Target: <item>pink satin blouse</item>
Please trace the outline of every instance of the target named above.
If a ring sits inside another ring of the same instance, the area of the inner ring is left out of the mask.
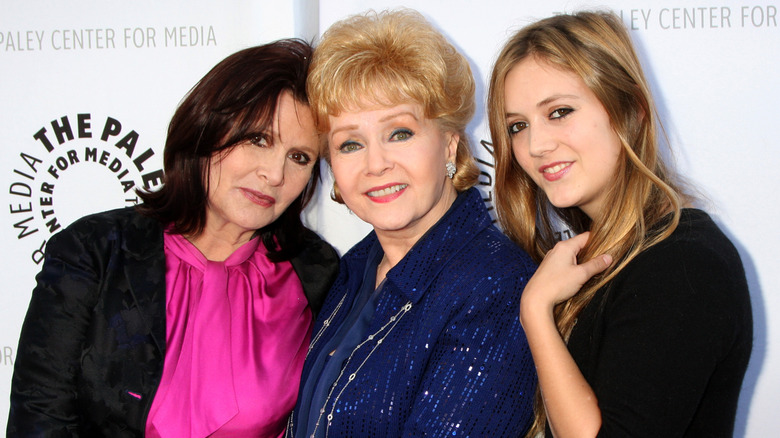
[[[286,419],[296,402],[301,370],[310,338],[312,316],[299,279],[289,262],[273,263],[267,259],[265,247],[255,238],[238,249],[224,262],[209,261],[188,241],[180,235],[164,233],[166,263],[166,345],[162,379],[152,404],[146,426],[146,436],[157,438],[242,436],[277,437],[283,433]]]

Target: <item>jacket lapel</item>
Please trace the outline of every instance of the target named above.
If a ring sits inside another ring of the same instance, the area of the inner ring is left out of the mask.
[[[480,193],[476,188],[472,188],[460,194],[448,211],[412,248],[401,261],[388,272],[387,276],[410,301],[417,303],[441,271],[448,265],[451,258],[455,256],[478,234],[487,227],[492,226]],[[465,223],[470,226],[460,226]]]
[[[165,298],[166,294],[165,275],[165,259],[163,243],[163,231],[161,225],[156,220],[137,214],[132,216],[126,228],[122,230],[122,247],[125,258],[124,270],[130,287],[130,291],[153,338],[163,357],[165,353],[166,325]]]

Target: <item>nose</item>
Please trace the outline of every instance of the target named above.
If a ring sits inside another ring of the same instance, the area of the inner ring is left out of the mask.
[[[540,157],[547,153],[556,149],[558,144],[550,128],[541,123],[527,128],[529,130],[528,134],[529,150],[530,155],[534,157]]]
[[[380,176],[392,167],[392,162],[388,156],[388,151],[380,145],[376,144],[368,144],[366,148],[366,170],[368,174]]]
[[[285,151],[281,150],[283,148],[277,148],[279,153],[272,154],[272,156],[268,156],[260,163],[259,163],[257,171],[259,176],[265,178],[268,184],[275,187],[284,184],[284,176],[285,166],[287,162]]]

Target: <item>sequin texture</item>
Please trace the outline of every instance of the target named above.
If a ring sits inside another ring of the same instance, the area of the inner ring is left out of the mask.
[[[317,417],[323,408],[325,427],[315,436],[503,436],[522,436],[530,423],[536,377],[527,342],[518,319],[519,295],[536,267],[529,256],[513,244],[492,225],[479,192],[472,189],[460,195],[450,210],[389,273],[366,334],[366,342],[355,349],[343,366],[343,377],[337,379],[333,394],[324,406],[307,406],[303,411]],[[369,249],[378,242],[372,232],[344,256],[338,278],[327,298],[314,329],[317,338],[304,366],[301,396],[290,423],[289,436],[305,436],[305,419],[295,418],[302,413],[300,404],[312,399],[304,392],[304,382],[317,380],[319,376],[310,374],[312,362],[346,317],[359,289]],[[389,330],[381,330],[395,315],[400,315]],[[410,303],[409,312],[401,312]]]

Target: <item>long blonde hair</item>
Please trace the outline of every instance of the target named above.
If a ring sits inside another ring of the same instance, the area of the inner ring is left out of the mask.
[[[492,73],[488,98],[489,125],[496,156],[496,207],[498,219],[506,234],[525,249],[539,263],[556,242],[554,223],[559,218],[576,233],[590,231],[589,241],[578,257],[581,263],[603,253],[612,254],[614,262],[609,268],[589,281],[572,297],[556,306],[554,315],[560,335],[567,342],[578,316],[597,291],[612,279],[638,254],[669,236],[678,224],[682,206],[690,197],[683,192],[678,178],[664,163],[659,150],[659,121],[650,91],[629,36],[619,17],[610,12],[581,12],[571,15],[558,15],[531,24],[514,34],[500,52]],[[577,74],[597,97],[609,116],[612,128],[623,146],[612,186],[608,190],[605,205],[609,206],[600,217],[590,218],[577,207],[556,208],[514,159],[507,127],[504,97],[506,76],[517,63],[532,56],[557,68]],[[528,437],[544,431],[546,418],[540,394],[537,389],[534,423]],[[662,221],[671,212],[671,220]]]

